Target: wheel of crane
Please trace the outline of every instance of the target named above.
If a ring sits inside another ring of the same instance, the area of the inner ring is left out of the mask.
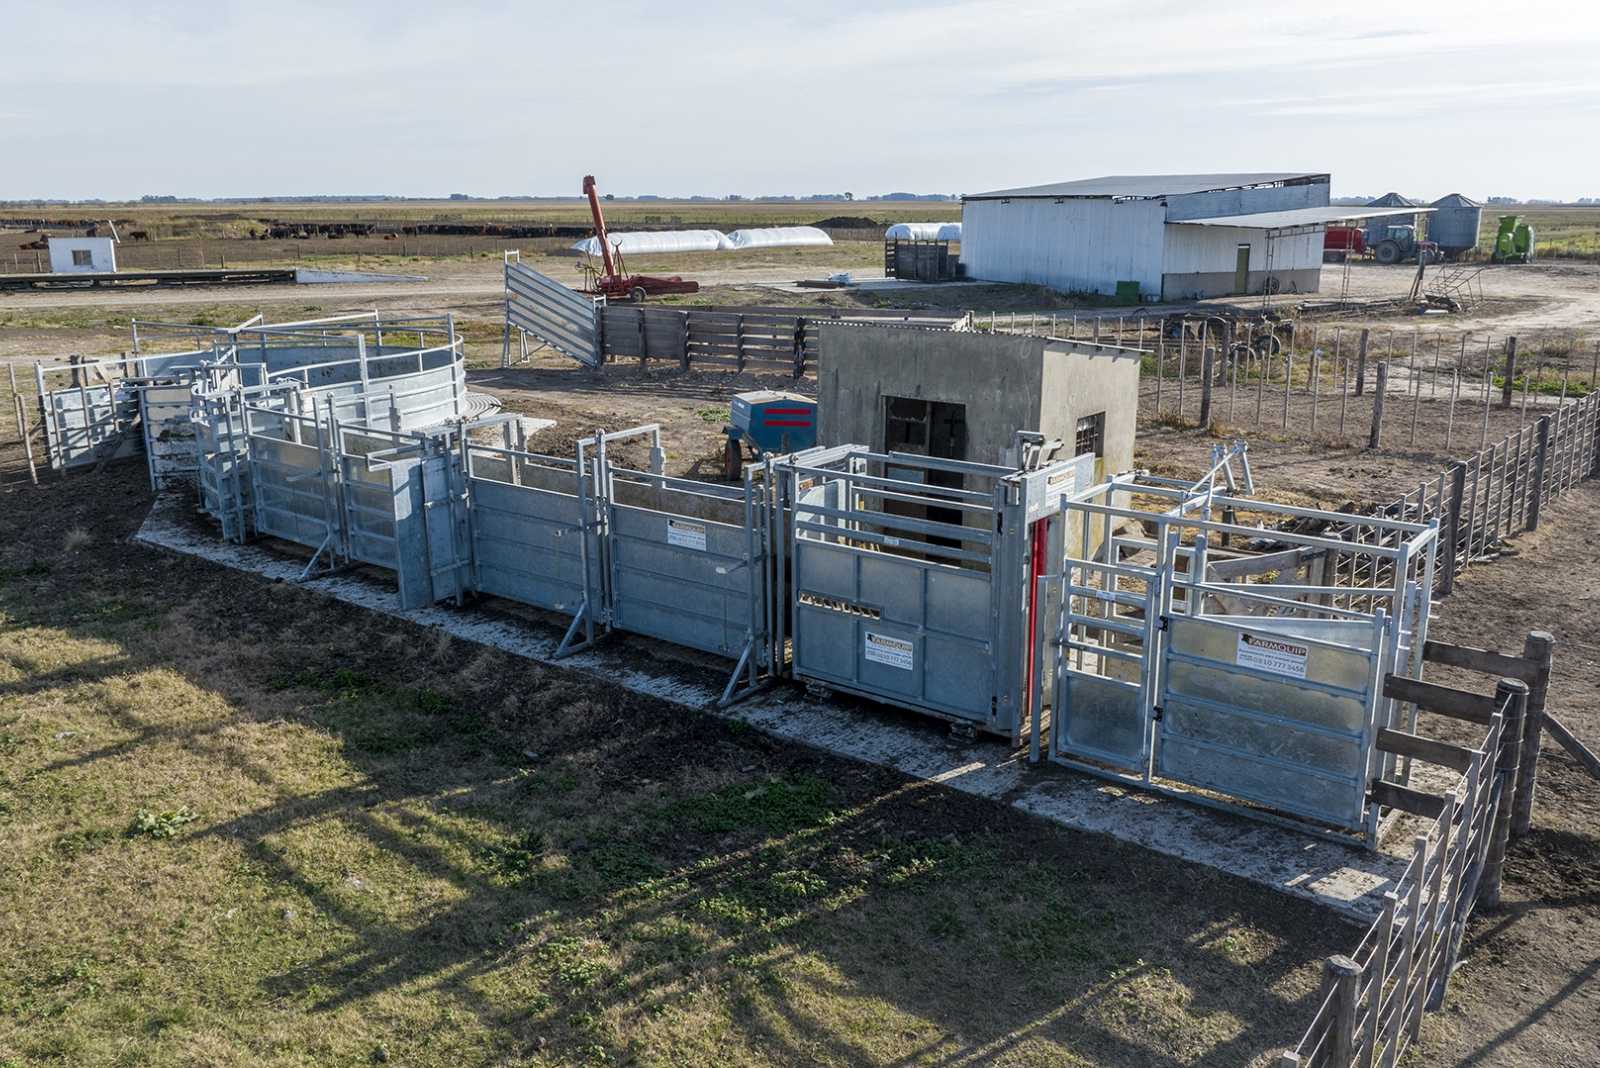
[[[638,304],[642,304],[646,301],[647,295],[646,290],[641,286],[635,286],[630,291],[630,299],[632,303]]]

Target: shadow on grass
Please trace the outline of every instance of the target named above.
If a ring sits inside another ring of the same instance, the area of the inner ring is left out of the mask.
[[[186,826],[178,841],[236,852],[272,889],[314,914],[292,962],[262,958],[247,973],[263,1005],[296,1007],[273,1027],[294,1037],[356,1009],[392,1028],[398,1048],[442,1049],[423,1002],[471,1016],[502,1056],[616,1064],[673,1057],[677,1063],[887,1064],[1059,1063],[1065,1053],[1100,1065],[1240,1065],[1292,1044],[1309,1015],[1318,959],[1350,942],[1350,930],[1304,903],[1100,837],[1067,832],[980,799],[780,744],[738,726],[204,564],[127,546],[112,565],[61,569],[0,585],[0,609],[28,606],[34,623],[121,646],[118,656],[15,683],[19,694],[167,668],[239,715],[173,723],[162,707],[117,707],[112,724],[129,739],[44,764],[38,773],[113,774],[119,761],[159,761],[175,747],[218,777],[236,772],[258,787],[221,817]],[[306,785],[304,748],[241,749],[231,729],[265,724],[294,728],[289,742],[331,741],[339,769],[330,785]],[[209,978],[204,964],[182,979],[201,1006]],[[101,515],[96,534],[115,544],[124,517]],[[107,615],[93,608],[109,599],[128,607]]]

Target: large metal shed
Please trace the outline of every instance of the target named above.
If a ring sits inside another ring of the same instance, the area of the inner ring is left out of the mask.
[[[1271,236],[1251,219],[1265,213],[1329,207],[1330,176],[1326,173],[1280,172],[1114,176],[992,191],[964,197],[962,260],[969,278],[1039,284],[1067,292],[1113,294],[1133,283],[1141,299],[1152,300],[1262,292],[1266,287],[1310,293],[1318,289],[1321,261],[1320,227]],[[1183,225],[1200,219],[1212,224],[1206,229]]]

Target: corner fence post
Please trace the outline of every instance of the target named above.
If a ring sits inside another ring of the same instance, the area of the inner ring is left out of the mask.
[[[1496,684],[1495,701],[1506,708],[1495,772],[1500,782],[1500,795],[1493,814],[1492,831],[1478,894],[1480,903],[1487,909],[1497,908],[1500,902],[1504,863],[1511,830],[1512,813],[1517,787],[1529,686],[1520,680],[1502,679]]]
[[[1444,557],[1439,586],[1440,596],[1447,595],[1453,591],[1454,577],[1459,569],[1458,554],[1461,511],[1465,490],[1466,464],[1457,460],[1451,464],[1449,497],[1444,534]]]
[[[1370,334],[1370,329],[1363,327],[1359,339],[1357,357],[1354,395],[1362,396],[1364,390]]]
[[[1507,339],[1504,369],[1504,381],[1502,387],[1501,407],[1507,409],[1511,408],[1513,401],[1513,384],[1516,372],[1517,339],[1514,335]]]
[[[1358,988],[1362,969],[1355,961],[1345,955],[1334,955],[1324,962],[1325,979],[1333,988],[1333,1016],[1329,1038],[1331,1043],[1330,1063],[1341,1067],[1349,1065],[1354,1057]]]
[[[1544,496],[1544,489],[1550,433],[1550,416],[1541,416],[1536,424],[1536,440],[1533,473],[1529,489],[1530,496],[1528,508],[1527,531],[1533,531],[1538,528],[1542,501]]]
[[[1387,389],[1388,369],[1387,361],[1378,362],[1376,370],[1376,378],[1371,426],[1369,432],[1368,448],[1375,449],[1380,445],[1385,397]]]
[[[1521,759],[1512,819],[1511,833],[1515,837],[1522,837],[1531,832],[1531,812],[1536,790],[1536,781],[1544,723],[1545,702],[1553,663],[1554,635],[1544,631],[1532,631],[1525,638],[1523,657],[1537,664],[1535,679],[1528,689],[1523,730]]]

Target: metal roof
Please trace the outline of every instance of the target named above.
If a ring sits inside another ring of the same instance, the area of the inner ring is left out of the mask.
[[[1381,209],[1340,206],[1326,206],[1181,220],[1169,220],[1169,225],[1188,225],[1258,229],[1283,229],[1378,217],[1394,214],[1392,207]],[[1436,209],[1430,208],[1415,208],[1415,214],[1426,214]]]
[[[1480,208],[1482,205],[1460,193],[1454,193],[1443,196],[1431,203],[1434,208],[1448,207]]]
[[[1086,197],[1098,198],[1117,197],[1148,198],[1251,187],[1298,180],[1328,180],[1328,174],[1297,172],[1252,172],[1246,173],[1105,176],[1096,178],[970,194],[962,199]]]
[[[1369,202],[1368,207],[1415,207],[1420,206],[1418,202],[1396,192],[1390,192]]]

